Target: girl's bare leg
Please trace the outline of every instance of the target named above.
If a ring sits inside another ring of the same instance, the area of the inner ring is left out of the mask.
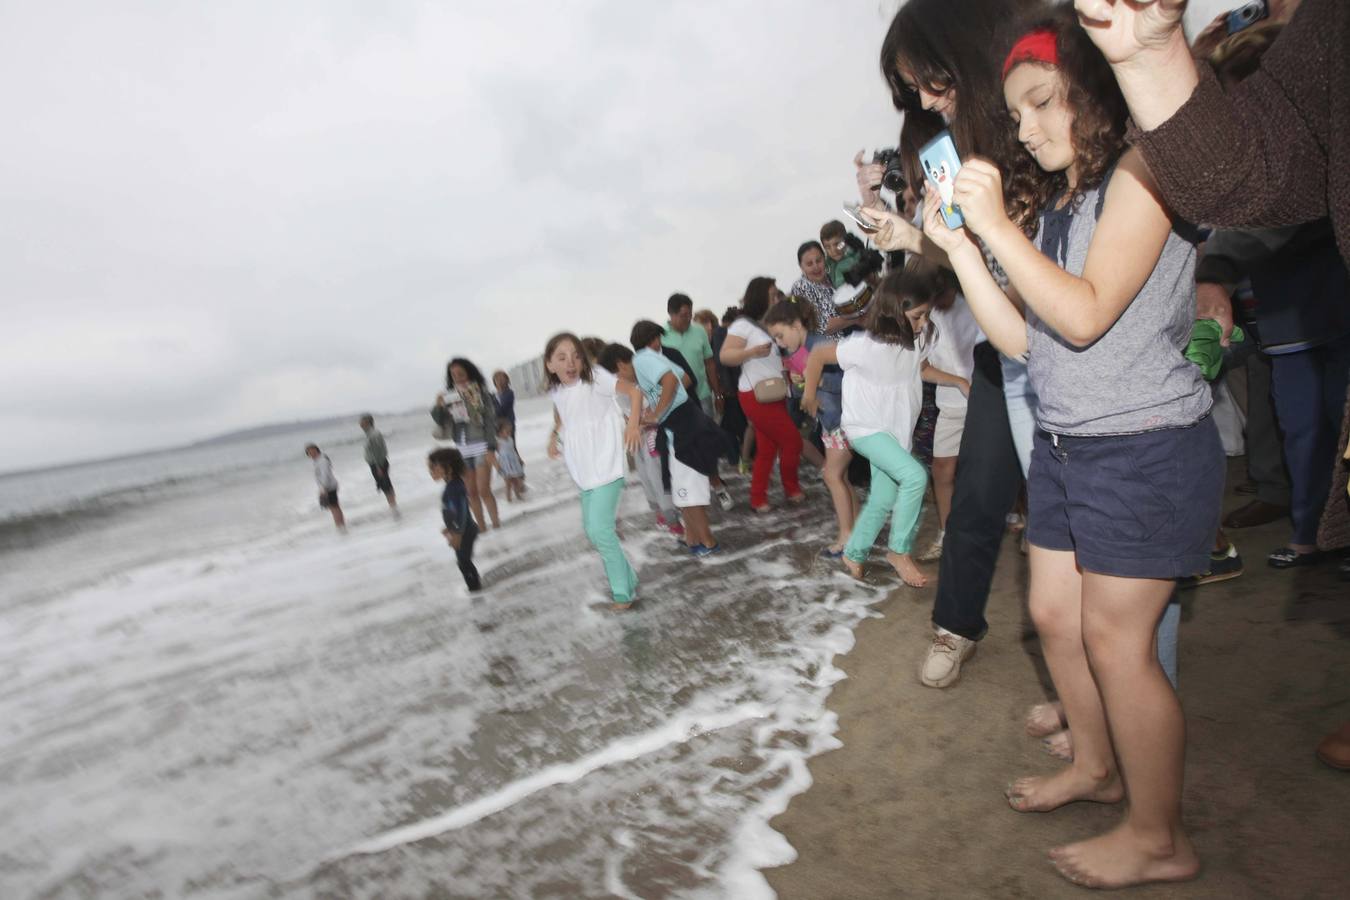
[[[1172,581],[1108,576],[1089,572],[1083,574],[1083,634],[1093,674],[1103,700],[1129,801],[1124,822],[1104,835],[1050,851],[1052,860],[1066,879],[1088,886],[1113,888],[1146,882],[1186,880],[1199,873],[1199,860],[1181,825],[1181,799],[1185,735],[1184,720],[1179,701],[1157,658],[1154,632],[1175,586]],[[1069,711],[1076,759],[1083,751],[1079,726]]]
[[[945,531],[946,525],[952,502],[958,457],[933,457],[931,469],[934,495],[939,519],[939,529]]]
[[[825,464],[825,458],[812,442],[803,437],[802,444],[802,458],[806,460],[818,468],[823,468]]]
[[[1118,774],[1102,703],[1088,663],[1083,634],[1083,577],[1078,571],[1074,553],[1032,546],[1028,548],[1031,568],[1030,589],[1030,610],[1058,696],[1064,708],[1065,718],[1074,736],[1074,761],[1055,775],[1018,778],[1007,790],[1008,801],[1015,810],[1026,812],[1045,812],[1078,800],[1114,803],[1121,799],[1124,792]]]
[[[480,532],[486,533],[489,529],[484,519],[482,499],[479,493],[478,482],[475,471],[465,471],[464,482],[469,502],[471,512]]]
[[[680,512],[684,522],[686,545],[692,547],[698,544],[711,547],[716,543],[712,535],[706,506],[680,508]]]
[[[827,448],[825,452],[824,479],[829,490],[834,508],[837,524],[837,539],[830,547],[831,552],[841,552],[848,539],[856,513],[857,499],[847,479],[847,470],[852,457],[851,450],[840,450]]]
[[[492,466],[485,464],[481,464],[473,473],[481,500],[485,506],[494,528],[500,527],[499,515],[496,500],[491,487],[492,473]]]

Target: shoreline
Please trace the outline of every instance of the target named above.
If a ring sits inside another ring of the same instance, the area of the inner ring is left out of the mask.
[[[770,823],[797,850],[797,861],[763,873],[782,900],[812,898],[1085,896],[1084,891],[1061,879],[1044,857],[1048,848],[1102,832],[1119,819],[1115,808],[1082,803],[1050,814],[1018,814],[1001,796],[1006,783],[1023,774],[1050,773],[1058,764],[1022,731],[1025,710],[1046,697],[1048,681],[1025,609],[1025,559],[1006,537],[989,602],[990,631],[954,686],[940,691],[920,685],[917,672],[931,636],[929,617],[934,589],[897,588],[873,608],[885,616],[858,624],[853,652],[834,661],[847,674],[827,699],[842,746],[807,761],[813,784]],[[1181,696],[1189,727],[1184,816],[1205,868],[1197,882],[1132,889],[1145,897],[1340,897],[1350,881],[1350,857],[1345,852],[1345,812],[1350,806],[1350,778],[1317,762],[1312,750],[1318,740],[1350,715],[1350,655],[1343,640],[1350,635],[1350,605],[1334,564],[1293,571],[1271,570],[1263,557],[1284,537],[1284,525],[1278,523],[1232,533],[1247,566],[1243,577],[1182,593]],[[1228,491],[1225,509],[1243,501]]]

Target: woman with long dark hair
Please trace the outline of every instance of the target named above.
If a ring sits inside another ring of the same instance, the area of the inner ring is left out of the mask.
[[[438,393],[431,415],[439,426],[450,433],[465,462],[464,480],[469,497],[470,506],[480,531],[485,532],[490,529],[484,517],[484,505],[492,527],[500,527],[497,505],[491,486],[496,447],[496,406],[481,371],[468,359],[456,357],[448,363],[446,371],[446,391]]]
[[[992,345],[984,341],[975,347],[966,421],[941,559],[933,617],[935,636],[920,671],[921,682],[932,687],[946,687],[958,680],[961,666],[988,629],[984,614],[1008,514],[1017,500],[1025,472],[1009,421],[1010,407],[1021,412],[1029,403],[1024,390],[1004,398],[1005,372],[1013,389],[1025,385],[1025,365],[1001,358]],[[1012,215],[1026,215],[1026,197],[1040,189],[1034,162],[1027,158],[1006,128],[1007,113],[1001,106],[1000,70],[992,51],[1009,19],[1045,8],[1038,0],[909,0],[894,17],[881,49],[881,69],[892,91],[893,104],[925,132],[933,130],[937,114],[951,131],[963,158],[978,154],[1011,161],[1006,179]],[[893,214],[866,208],[864,215],[882,226],[872,240],[883,250],[905,250],[946,265],[946,254],[909,222]],[[1030,415],[1019,416],[1028,448],[1033,428]]]

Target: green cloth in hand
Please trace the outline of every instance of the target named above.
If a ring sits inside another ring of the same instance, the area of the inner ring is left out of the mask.
[[[1194,324],[1191,337],[1184,353],[1185,357],[1197,365],[1207,381],[1212,381],[1218,376],[1223,362],[1224,348],[1220,343],[1222,331],[1218,322],[1212,319],[1197,319]],[[1240,343],[1246,339],[1240,327],[1235,325],[1230,338],[1230,343]]]

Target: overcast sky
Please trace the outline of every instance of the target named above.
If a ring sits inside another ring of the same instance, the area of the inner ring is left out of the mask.
[[[565,328],[622,340],[637,317],[663,319],[665,298],[677,289],[718,311],[737,300],[750,276],[772,274],[785,287],[797,274],[794,251],[854,193],[851,157],[859,148],[894,144],[899,123],[878,70],[878,47],[899,0],[721,0],[669,3],[617,0],[450,2],[0,2],[0,108],[6,140],[0,160],[0,289],[0,471],[184,442],[239,427],[367,409],[400,410],[430,402],[450,355],[467,355],[484,368],[510,365],[539,352],[549,334]]]

